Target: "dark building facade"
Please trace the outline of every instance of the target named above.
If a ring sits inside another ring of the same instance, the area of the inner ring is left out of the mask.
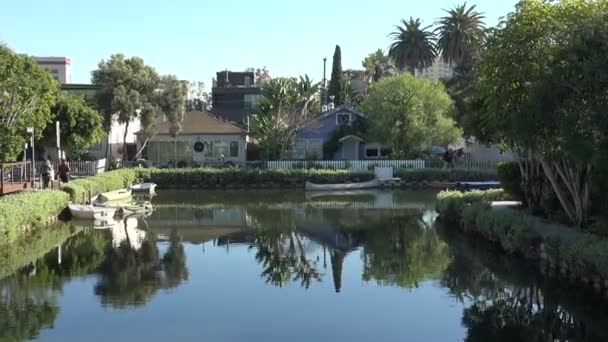
[[[219,117],[233,122],[237,124],[244,125],[247,117],[254,109],[257,101],[261,94],[261,88],[255,85],[255,76],[254,72],[239,72],[224,71],[216,73],[216,78],[213,82],[212,95],[212,114]]]

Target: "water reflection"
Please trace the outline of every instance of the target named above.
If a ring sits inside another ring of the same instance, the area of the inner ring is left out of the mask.
[[[476,341],[607,341],[608,314],[595,301],[579,290],[543,280],[532,266],[495,252],[488,245],[465,238],[448,227],[434,227],[431,195],[384,192],[358,193],[354,198],[337,195],[308,197],[301,193],[197,193],[181,192],[155,199],[156,211],[148,218],[129,218],[106,230],[86,228],[40,258],[0,281],[0,340],[26,340],[53,331],[58,340],[70,340],[69,328],[56,324],[67,304],[61,298],[75,296],[95,298],[96,305],[121,310],[142,310],[142,316],[131,318],[136,321],[151,309],[172,310],[171,299],[159,305],[146,305],[155,298],[177,298],[191,290],[189,301],[220,294],[227,307],[239,309],[238,294],[233,292],[204,292],[205,284],[215,284],[215,289],[237,285],[246,293],[260,284],[269,291],[296,290],[308,295],[300,304],[318,307],[328,304],[350,306],[355,298],[369,302],[359,313],[368,324],[380,324],[398,315],[416,315],[423,307],[401,305],[389,310],[374,310],[370,304],[390,293],[394,302],[410,296],[429,296],[424,301],[436,300],[434,310],[446,312],[456,305],[462,308],[457,319],[434,322],[439,331],[448,326],[457,327],[441,339]],[[195,307],[181,307],[173,319],[187,321],[190,314],[221,313],[221,309],[210,304],[208,311],[197,311]],[[331,325],[322,337],[328,337],[353,325],[351,321],[332,314]],[[403,339],[402,332],[391,332],[395,324],[373,332],[379,340]],[[103,311],[96,322],[100,329],[116,329],[110,322],[115,310]],[[71,293],[82,289],[69,286],[74,279],[86,279],[86,293]],[[256,315],[271,315],[281,322],[275,311],[256,304]],[[299,305],[287,305],[279,310],[287,316],[298,315]],[[276,303],[272,293],[257,291],[261,303]],[[312,314],[306,325],[323,327]],[[432,340],[426,332],[411,337],[416,340]],[[277,324],[283,337],[288,331],[289,324]],[[181,326],[185,330],[199,331],[199,325]],[[140,322],[156,333],[163,328]],[[203,261],[213,272],[201,273]],[[239,328],[246,335],[248,325],[243,321]],[[288,300],[298,300],[292,293]]]

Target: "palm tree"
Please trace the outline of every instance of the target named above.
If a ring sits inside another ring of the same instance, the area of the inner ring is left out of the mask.
[[[411,17],[407,22],[405,19],[400,20],[403,26],[394,25],[398,29],[389,35],[394,41],[389,48],[389,55],[395,63],[396,67],[402,71],[406,69],[414,75],[417,69],[423,69],[432,65],[437,55],[434,34],[429,30],[430,26],[421,28],[422,23],[420,19],[415,19]]]
[[[458,5],[449,10],[444,10],[447,14],[436,22],[437,27],[434,31],[438,37],[437,48],[441,53],[442,60],[447,63],[453,63],[458,67],[465,67],[470,64],[474,53],[483,36],[484,29],[483,14],[475,11],[476,5],[470,6],[468,9],[466,1],[463,5]]]

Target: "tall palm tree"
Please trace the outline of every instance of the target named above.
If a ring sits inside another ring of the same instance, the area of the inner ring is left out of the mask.
[[[408,21],[401,19],[402,26],[395,25],[397,30],[388,35],[394,40],[389,49],[389,56],[394,60],[396,67],[402,71],[406,69],[414,75],[416,70],[423,69],[432,65],[437,55],[435,44],[435,38],[433,32],[430,31],[430,26],[421,28],[422,23],[420,19],[415,19],[411,17]]]
[[[475,11],[476,5],[468,7],[466,2],[462,5],[458,5],[449,10],[444,10],[447,14],[436,22],[437,28],[434,30],[438,38],[437,47],[444,62],[454,64],[458,67],[465,67],[470,64],[474,53],[483,36],[484,28],[484,17],[483,13]]]

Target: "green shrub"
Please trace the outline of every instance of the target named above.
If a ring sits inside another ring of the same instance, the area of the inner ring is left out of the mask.
[[[535,231],[527,219],[520,213],[513,211],[500,211],[491,209],[490,202],[503,199],[505,195],[503,190],[496,190],[463,192],[455,191],[445,191],[438,194],[437,209],[442,220],[461,227],[466,233],[473,233],[498,244],[506,251],[510,253],[529,254],[535,251],[536,246],[540,240],[540,236]]]
[[[199,169],[137,169],[138,178],[142,180],[156,183],[159,188],[189,188],[196,187],[209,188],[230,186],[235,187],[244,187],[256,184],[261,186],[265,186],[270,184],[291,187],[303,187],[305,182],[309,181],[315,183],[325,184],[332,183],[360,182],[373,179],[373,172],[353,172],[342,170],[307,169],[285,170],[271,170],[231,168],[225,169],[201,168]]]
[[[84,179],[77,180],[67,184],[64,186],[63,190],[70,195],[70,199],[75,202],[82,203],[86,202],[90,195],[96,195],[103,192],[116,190],[127,187],[134,184],[138,178],[139,169],[120,169],[100,174],[96,176]]]
[[[514,199],[519,201],[524,200],[524,194],[521,185],[522,181],[521,177],[521,173],[518,162],[504,162],[499,164],[497,170],[497,176],[502,188]]]
[[[468,170],[470,169],[459,169],[447,170],[431,168],[427,169],[419,169],[401,168],[396,171],[395,177],[399,177],[403,181],[407,183],[432,182],[453,182],[476,181],[492,181],[497,179],[497,174],[496,170],[490,169]]]
[[[547,239],[545,242],[545,252],[548,259],[555,265],[566,268],[575,275],[583,277],[593,277],[597,276],[608,280],[608,240],[588,234],[580,237],[565,241],[558,238]]]
[[[59,191],[45,190],[39,191],[30,191],[12,195],[5,196],[0,199],[0,244],[13,242],[18,238],[29,228],[35,228],[47,224],[52,217],[56,217],[68,205],[68,196],[64,193]]]

